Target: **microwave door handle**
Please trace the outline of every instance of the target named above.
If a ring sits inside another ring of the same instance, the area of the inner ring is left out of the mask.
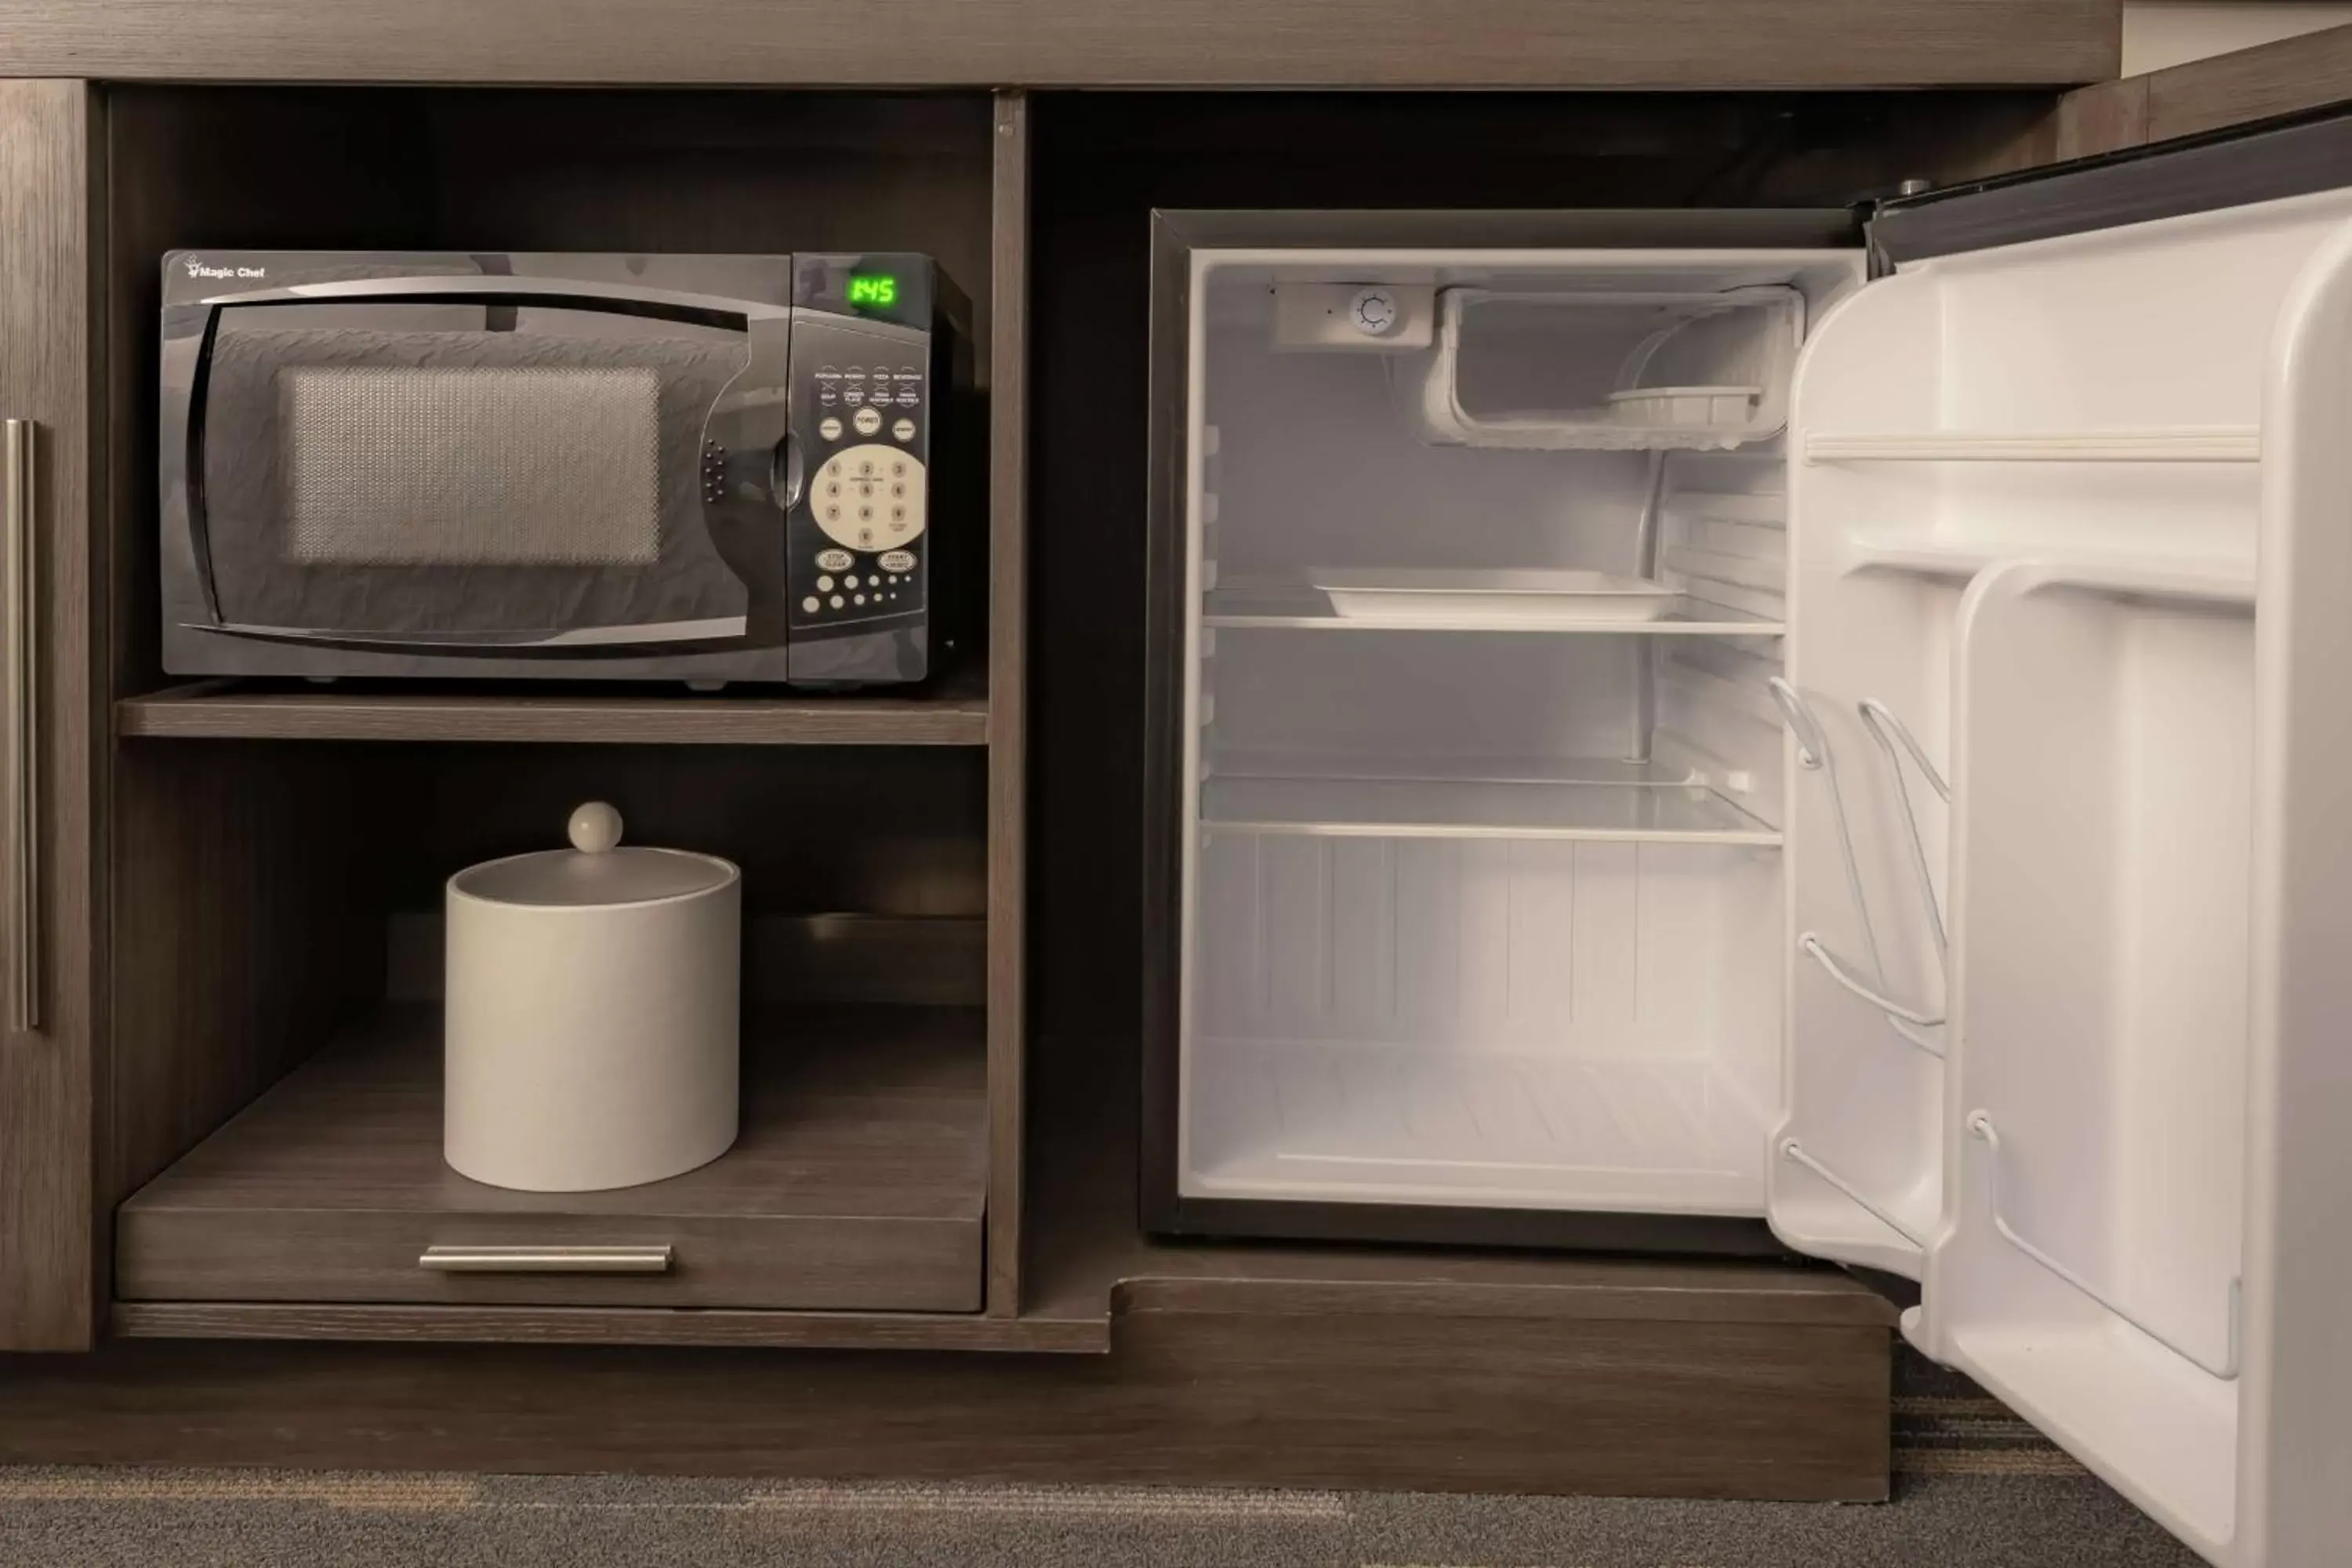
[[[788,512],[798,504],[803,493],[805,476],[802,445],[789,430],[774,447],[770,485],[772,497],[780,510]]]
[[[629,647],[633,646],[739,641],[749,635],[749,618],[740,616],[640,625],[453,633],[346,630],[277,626],[234,623],[182,623],[187,629],[259,640],[436,652]]]
[[[598,280],[486,275],[482,276],[419,276],[340,279],[206,296],[197,302],[205,307],[381,299],[416,300],[472,300],[488,297],[602,300],[731,315],[751,320],[788,320],[793,310],[791,305]]]

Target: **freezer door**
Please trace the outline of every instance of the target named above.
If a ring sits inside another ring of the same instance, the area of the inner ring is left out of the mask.
[[[1890,271],[1822,326],[1799,371],[1790,435],[1791,940],[1787,1115],[1774,1162],[1773,1223],[1786,1241],[1825,1256],[1911,1267],[1924,1285],[1905,1332],[1931,1356],[1970,1373],[2215,1564],[2306,1568],[2342,1562],[2352,1530],[2352,1342],[2337,1323],[2352,1279],[2351,831],[2338,800],[2352,748],[2352,126],[2328,121],[2003,184],[1890,216],[1874,237]],[[1948,767],[1948,808],[1928,770]]]

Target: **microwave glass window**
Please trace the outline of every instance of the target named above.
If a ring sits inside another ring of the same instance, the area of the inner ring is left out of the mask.
[[[278,374],[289,559],[304,563],[385,564],[648,564],[658,559],[661,535],[659,372],[651,366],[396,367],[296,364]]]
[[[232,307],[220,311],[202,374],[199,471],[205,543],[222,620],[233,625],[349,633],[513,637],[709,624],[746,615],[759,542],[714,539],[703,501],[703,442],[712,412],[750,365],[749,340],[740,321],[682,320],[546,304],[393,300]]]

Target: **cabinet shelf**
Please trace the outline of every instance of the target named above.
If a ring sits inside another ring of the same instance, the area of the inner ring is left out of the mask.
[[[768,691],[698,696],[605,687],[517,690],[353,687],[330,690],[236,681],[202,681],[116,702],[115,728],[121,736],[190,739],[232,738],[354,741],[799,745],[986,745],[989,739],[989,702],[984,674],[975,670],[950,676],[915,694],[859,693],[831,696]]]
[[[1681,782],[1645,782],[1639,764],[1588,763],[1586,776],[1536,780],[1329,777],[1212,777],[1202,785],[1202,826],[1218,832],[1283,836],[1535,839],[1779,846],[1781,834],[1705,786]]]
[[[970,1312],[979,1309],[988,1144],[982,1014],[963,1008],[862,1007],[756,1017],[745,1026],[741,1134],[719,1160],[669,1180],[604,1193],[515,1193],[470,1182],[444,1163],[440,1014],[430,1003],[388,1005],[325,1049],[124,1204],[117,1227],[117,1291],[126,1302],[259,1302],[568,1308],[604,1307]],[[417,1266],[426,1245],[670,1245],[677,1268],[659,1275],[438,1274]]]
[[[1576,621],[1479,614],[1447,619],[1339,615],[1326,593],[1303,584],[1237,584],[1205,595],[1201,626],[1216,628],[1354,632],[1480,632],[1554,635],[1778,637],[1785,630],[1782,622],[1686,595],[1678,598],[1665,617],[1650,621]]]

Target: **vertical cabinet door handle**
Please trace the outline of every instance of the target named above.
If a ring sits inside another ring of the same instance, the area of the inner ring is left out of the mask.
[[[0,420],[0,439],[5,450],[5,521],[0,521],[0,721],[5,723],[6,817],[0,857],[5,857],[5,904],[0,914],[7,923],[8,964],[5,1024],[20,1033],[40,1026],[41,932],[38,813],[39,717],[37,678],[35,461],[37,427],[31,420]]]

